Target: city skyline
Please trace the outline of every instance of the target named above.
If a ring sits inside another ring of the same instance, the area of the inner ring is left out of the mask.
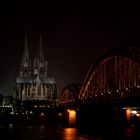
[[[21,54],[24,46],[25,35],[27,36],[29,44],[29,48],[33,51],[38,47],[40,34],[43,38],[43,46],[45,49],[46,56],[48,63],[48,75],[55,78],[61,91],[66,85],[73,83],[76,84],[82,84],[83,80],[91,65],[95,63],[98,58],[106,51],[110,48],[120,46],[132,44],[130,43],[139,45],[139,28],[139,18],[135,17],[127,16],[81,16],[77,15],[61,16],[50,16],[46,15],[40,16],[23,16],[23,15],[19,17],[15,16],[10,16],[2,18],[0,40],[1,38],[0,44],[1,48],[0,57],[0,63],[1,67],[0,72],[0,89],[3,90],[9,94],[10,90],[11,90],[14,79],[18,74],[19,67]]]

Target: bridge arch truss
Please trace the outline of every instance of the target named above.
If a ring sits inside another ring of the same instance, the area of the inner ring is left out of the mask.
[[[112,98],[128,96],[132,96],[135,94],[140,94],[140,49],[137,47],[126,47],[120,48],[122,47],[118,48],[113,48],[102,56],[100,59],[98,59],[95,65],[93,65],[87,74],[80,91],[79,98],[81,100],[85,101],[90,100],[88,101],[97,100]]]
[[[71,103],[76,102],[76,101],[78,98],[79,93],[81,86],[78,84],[70,84],[68,85],[62,90],[61,95],[59,99],[59,103],[62,104],[67,104]]]

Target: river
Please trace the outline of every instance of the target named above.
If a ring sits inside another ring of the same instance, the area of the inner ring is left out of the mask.
[[[99,140],[101,139],[93,136],[90,136],[83,134],[78,133],[77,129],[75,128],[66,128],[59,126],[55,126],[37,125],[17,125],[9,124],[9,126],[5,127],[6,126],[1,126],[0,129],[0,134],[1,138],[8,140],[92,140]]]
[[[139,140],[140,138],[140,129],[135,127],[136,126],[132,126],[128,128],[123,131],[120,129],[113,130],[109,129],[103,132],[101,131],[97,133],[99,134],[94,133],[94,129],[92,134],[91,132],[90,135],[86,133],[83,133],[79,132],[77,128],[67,128],[60,126],[50,126],[41,124],[39,125],[17,125],[10,124],[7,126],[0,125],[0,134],[1,138],[8,140]]]

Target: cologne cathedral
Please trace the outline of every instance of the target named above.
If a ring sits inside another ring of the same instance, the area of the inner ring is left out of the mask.
[[[27,38],[25,36],[25,43],[24,48],[21,59],[20,66],[19,75],[16,79],[15,98],[15,99],[20,100],[45,100],[52,101],[56,99],[57,99],[57,88],[56,83],[54,78],[49,78],[47,75],[47,61],[46,61],[43,49],[42,43],[42,39],[40,36],[40,41],[36,55],[34,57],[30,57],[29,53],[28,46]]]

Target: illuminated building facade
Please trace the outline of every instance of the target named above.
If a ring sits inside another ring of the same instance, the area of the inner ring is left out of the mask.
[[[52,101],[56,99],[57,97],[57,88],[56,83],[54,78],[49,78],[47,75],[47,62],[45,58],[42,43],[42,39],[40,36],[39,50],[38,50],[36,55],[31,59],[30,55],[29,55],[27,38],[25,38],[25,44],[24,49],[22,55],[20,66],[19,75],[16,79],[16,84],[15,89],[14,98],[20,100],[45,100]]]

